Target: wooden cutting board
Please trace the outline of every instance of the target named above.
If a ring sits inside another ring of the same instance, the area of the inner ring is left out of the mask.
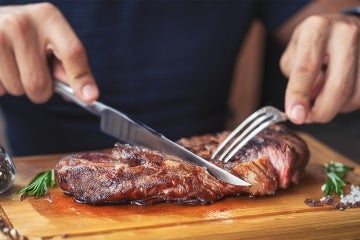
[[[360,208],[339,211],[330,206],[318,207],[310,207],[304,204],[304,199],[308,197],[318,199],[322,196],[320,188],[325,179],[322,164],[331,161],[341,162],[355,167],[355,173],[360,174],[360,166],[332,150],[307,134],[300,134],[309,145],[311,152],[311,159],[305,175],[300,184],[285,190],[278,191],[275,195],[266,197],[252,198],[245,196],[228,198],[207,206],[192,205],[188,206],[168,204],[158,204],[151,206],[121,205],[101,206],[94,206],[76,203],[71,196],[64,195],[58,187],[50,190],[51,196],[38,199],[30,198],[20,201],[19,196],[13,192],[25,185],[40,171],[51,169],[59,158],[66,154],[24,157],[14,159],[18,170],[18,174],[15,184],[9,192],[0,196],[0,217],[4,220],[7,227],[16,229],[19,235],[31,239],[179,239],[292,239],[360,239]],[[354,177],[355,181],[359,184],[360,180]]]

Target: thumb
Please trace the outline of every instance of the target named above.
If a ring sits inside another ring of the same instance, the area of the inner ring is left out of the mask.
[[[81,99],[86,102],[91,102],[97,99],[99,95],[99,92],[96,84],[91,73],[88,75],[85,74],[79,78],[71,79],[69,79],[69,77],[62,63],[57,59],[52,59],[51,64],[52,73],[55,78],[56,79],[69,84],[72,88],[77,96]],[[78,80],[81,79],[81,81]]]
[[[73,89],[76,96],[80,99],[88,103],[89,103],[97,99],[99,95],[99,91],[89,65],[87,55],[84,46],[62,14],[61,12],[56,10],[52,14],[51,20],[44,21],[42,29],[44,35],[47,36],[46,46],[45,47],[47,52],[53,54],[55,61],[54,65],[52,66],[58,77],[61,76],[61,80],[67,83]]]
[[[86,102],[91,102],[95,100],[99,97],[99,93],[98,88],[93,75],[90,69],[84,48],[81,45],[80,49],[70,53],[69,55],[62,56],[62,64],[65,75],[67,79],[66,80],[70,87],[72,87],[76,96],[82,100]]]

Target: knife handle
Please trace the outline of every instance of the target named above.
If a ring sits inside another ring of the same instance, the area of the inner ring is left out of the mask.
[[[95,101],[91,103],[87,103],[81,100],[77,97],[76,97],[72,88],[64,83],[56,80],[54,82],[54,91],[61,96],[65,98],[70,100],[86,110],[96,115],[100,116],[103,110],[108,108],[107,106],[99,102]]]

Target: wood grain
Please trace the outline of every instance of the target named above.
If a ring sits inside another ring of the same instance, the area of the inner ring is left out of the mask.
[[[51,189],[51,198],[46,197],[39,199],[28,198],[21,202],[15,191],[28,183],[31,178],[40,171],[53,168],[55,164],[64,154],[15,158],[18,174],[15,184],[7,194],[0,196],[0,215],[10,228],[15,228],[21,236],[25,236],[30,239],[40,238],[45,239],[143,239],[220,239],[237,239],[242,238],[265,239],[307,239],[311,238],[322,239],[359,239],[360,233],[360,208],[343,211],[337,210],[330,206],[311,208],[304,204],[304,199],[308,197],[317,198],[322,196],[320,188],[325,178],[322,172],[322,164],[331,161],[341,162],[355,167],[355,173],[359,174],[360,166],[327,147],[310,136],[305,134],[300,134],[309,144],[311,152],[311,159],[305,175],[300,184],[278,192],[273,196],[254,198],[244,196],[226,199],[207,206],[192,205],[188,206],[169,204],[158,204],[150,206],[122,205],[97,206],[75,203],[71,196],[64,195],[59,188]]]

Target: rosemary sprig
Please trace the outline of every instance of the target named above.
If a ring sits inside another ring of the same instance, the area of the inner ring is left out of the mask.
[[[24,199],[24,197],[29,196],[33,196],[36,198],[43,196],[48,193],[48,186],[53,187],[55,186],[55,176],[54,169],[38,173],[30,182],[27,186],[17,191],[18,194],[21,194],[21,199]]]
[[[331,195],[334,194],[339,195],[343,195],[344,193],[343,187],[347,185],[347,182],[345,182],[344,178],[346,174],[349,171],[351,171],[355,168],[347,166],[341,163],[337,163],[331,162],[330,163],[324,164],[324,171],[327,177],[325,184],[321,187],[322,191],[323,191],[325,196]]]

